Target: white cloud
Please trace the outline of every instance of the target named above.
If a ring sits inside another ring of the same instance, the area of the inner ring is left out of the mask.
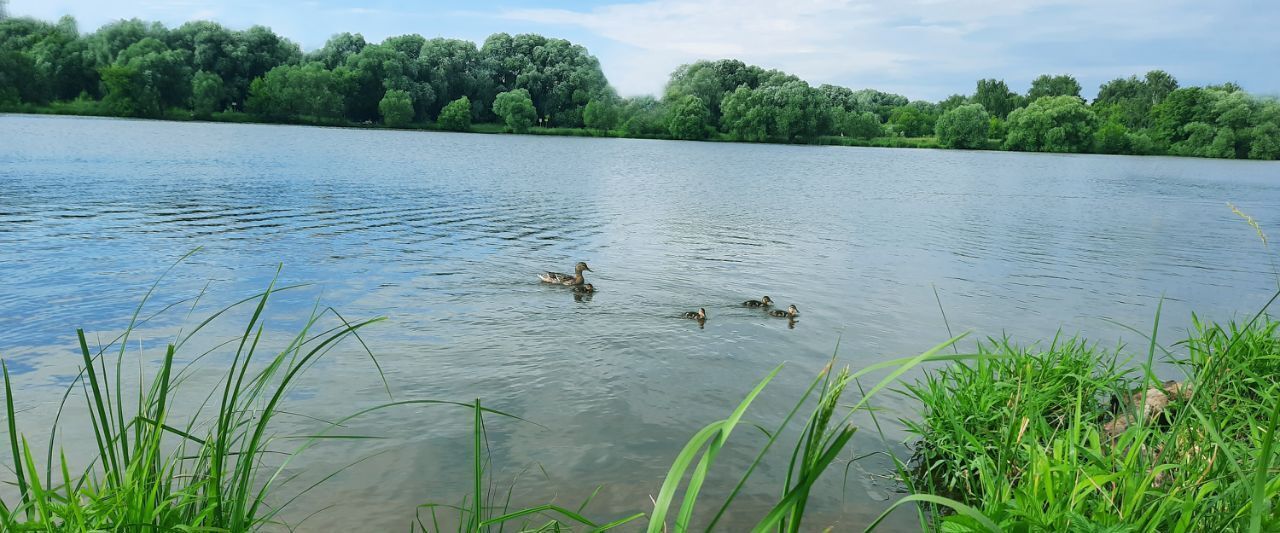
[[[1177,9],[1181,0],[1160,5],[1128,0],[958,0],[909,0],[894,2],[867,0],[804,0],[792,2],[713,0],[653,0],[645,2],[606,5],[583,11],[556,9],[519,9],[502,12],[503,17],[549,25],[576,26],[627,46],[621,57],[604,62],[606,73],[623,94],[660,91],[662,82],[676,65],[700,59],[735,58],[759,65],[786,70],[816,84],[830,82],[853,86],[917,86],[915,97],[944,97],[923,78],[975,79],[982,76],[1014,76],[1012,61],[1020,45],[1051,40],[1087,39],[1098,34],[1110,39],[1149,39],[1189,32],[1197,23],[1197,18]],[[1035,68],[1042,73],[1072,67],[1068,49],[1064,57],[1049,58]]]

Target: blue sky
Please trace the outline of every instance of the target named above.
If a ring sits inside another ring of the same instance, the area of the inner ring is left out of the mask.
[[[1235,81],[1256,94],[1280,95],[1280,0],[1151,0],[800,0],[769,2],[746,0],[646,0],[623,2],[567,0],[502,0],[494,2],[423,1],[277,0],[266,2],[243,0],[10,0],[11,15],[54,19],[67,13],[76,17],[84,33],[114,19],[136,17],[176,25],[191,19],[212,19],[237,29],[260,23],[301,44],[306,51],[321,46],[330,35],[344,31],[358,32],[373,41],[405,33],[463,38],[480,42],[489,34],[534,32],[582,43],[599,58],[607,76],[623,96],[659,92],[672,68],[689,61],[730,57],[796,74],[814,84],[828,83],[897,92],[914,99],[939,99],[953,93],[971,93],[978,78],[999,77],[1021,92],[1038,73],[1073,73],[1081,82],[1086,96],[1092,96],[1101,82],[1155,68],[1168,70],[1186,86]]]

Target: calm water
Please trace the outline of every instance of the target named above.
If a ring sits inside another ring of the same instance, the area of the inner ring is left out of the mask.
[[[1275,288],[1274,255],[1226,205],[1232,202],[1280,234],[1280,164],[1182,159],[786,146],[369,131],[271,126],[0,116],[0,350],[18,379],[19,421],[35,437],[77,368],[74,327],[105,341],[121,330],[147,287],[187,250],[204,247],[161,282],[150,311],[209,289],[189,317],[185,305],[144,327],[143,358],[153,360],[165,340],[220,306],[263,289],[283,263],[282,282],[313,284],[279,296],[267,323],[278,341],[319,301],[351,317],[388,316],[363,336],[382,364],[394,398],[475,399],[546,426],[490,419],[490,442],[503,488],[522,471],[515,499],[524,504],[555,500],[573,508],[598,485],[605,485],[587,513],[605,519],[647,509],[673,456],[696,429],[727,414],[753,384],[781,361],[789,364],[754,412],[753,421],[775,424],[834,349],[852,367],[924,350],[948,337],[934,294],[935,285],[953,330],[1034,340],[1064,329],[1106,343],[1143,341],[1114,323],[1149,329],[1158,298],[1166,296],[1162,339],[1174,340],[1193,310],[1215,319],[1255,312]],[[309,452],[298,468],[326,474],[360,457],[374,456],[299,502],[293,520],[334,502],[340,505],[303,524],[302,529],[405,529],[418,503],[460,501],[469,487],[468,414],[438,408],[388,410],[352,425],[351,432],[389,437],[354,447],[331,443]],[[289,410],[329,419],[386,400],[387,393],[368,359],[352,343],[312,370],[289,403]],[[811,526],[858,527],[883,509],[896,487],[877,476],[888,467],[871,459],[825,481]],[[583,300],[536,281],[538,271],[569,269],[578,259],[590,262],[599,294]],[[736,305],[765,294],[803,312],[795,327]],[[892,419],[911,416],[914,406],[889,393],[878,402],[893,447],[908,437]],[[744,428],[719,466],[733,472],[746,464],[760,439]],[[744,502],[764,502],[783,470],[780,460],[765,467]],[[212,382],[228,359],[220,353],[203,362],[191,380]],[[208,331],[211,341],[229,339],[243,323],[232,318]],[[884,448],[874,430],[855,438],[856,454]],[[304,432],[315,426],[301,417],[281,420],[280,433]],[[703,328],[676,315],[700,306],[712,316]],[[758,507],[730,518],[738,525],[764,511]]]

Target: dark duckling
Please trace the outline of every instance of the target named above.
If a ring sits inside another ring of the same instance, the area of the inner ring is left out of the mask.
[[[580,293],[582,294],[589,293],[593,293],[594,289],[593,285],[589,283],[585,283],[585,284],[573,286],[572,291],[576,293]]]
[[[794,318],[798,316],[798,308],[794,305],[790,305],[786,311],[778,310],[773,310],[768,313],[772,316],[781,317]]]
[[[767,307],[772,306],[773,302],[770,297],[766,295],[759,300],[750,300],[743,302],[743,306],[755,308],[756,307]]]
[[[704,321],[708,318],[706,312],[704,308],[700,308],[697,312],[692,311],[686,312],[682,314],[682,317],[688,319],[694,319],[700,321]]]

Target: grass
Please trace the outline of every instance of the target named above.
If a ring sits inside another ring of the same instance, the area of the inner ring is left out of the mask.
[[[408,404],[429,404],[474,409],[478,406],[430,400],[393,401],[356,412],[309,435],[278,435],[271,424],[282,412],[283,400],[306,371],[338,345],[380,319],[349,322],[331,309],[314,308],[301,329],[285,340],[283,349],[264,354],[260,348],[267,334],[262,315],[273,295],[296,287],[278,287],[274,282],[262,292],[219,310],[168,344],[162,361],[146,379],[142,379],[143,355],[138,351],[139,383],[126,395],[124,362],[133,332],[159,315],[186,302],[194,308],[200,297],[167,306],[147,318],[140,315],[151,293],[144,297],[125,331],[107,345],[91,349],[82,329],[77,331],[83,366],[59,405],[41,465],[32,443],[21,433],[8,367],[2,360],[10,457],[18,496],[15,502],[0,501],[0,531],[244,531],[281,523],[279,513],[318,485],[311,485],[285,498],[272,498],[276,489],[296,479],[284,471],[295,457],[322,440],[365,438],[358,435],[331,434],[346,421],[381,409]],[[209,324],[239,307],[252,312],[242,333],[201,354],[179,356]],[[224,357],[219,362],[222,379],[194,405],[178,405],[178,391],[201,360],[214,354]],[[83,470],[75,470],[54,441],[59,432],[92,438],[97,453]],[[87,412],[87,427],[62,429],[58,423],[67,407]],[[78,408],[67,401],[79,390],[85,402]],[[175,362],[189,357],[192,362],[180,367]],[[378,362],[367,352],[375,369]]]
[[[937,370],[907,389],[923,406],[922,420],[907,422],[918,437],[913,492],[948,496],[975,508],[1004,530],[1065,531],[1273,531],[1280,527],[1276,507],[1280,492],[1275,431],[1280,419],[1280,323],[1261,315],[1246,324],[1211,324],[1193,320],[1193,331],[1178,346],[1181,356],[1151,343],[1143,353],[1124,355],[1123,350],[1102,350],[1079,339],[1056,339],[1046,347],[1015,345],[1002,338],[982,344],[978,352],[994,356]],[[1181,393],[1166,395],[1172,401],[1159,415],[1143,416],[1141,402],[1128,401],[1134,390],[1162,389],[1165,385],[1154,378],[1156,353],[1186,374],[1180,381]],[[963,516],[934,513],[938,524],[981,530]],[[1119,430],[1108,422],[1119,418],[1131,423]]]

